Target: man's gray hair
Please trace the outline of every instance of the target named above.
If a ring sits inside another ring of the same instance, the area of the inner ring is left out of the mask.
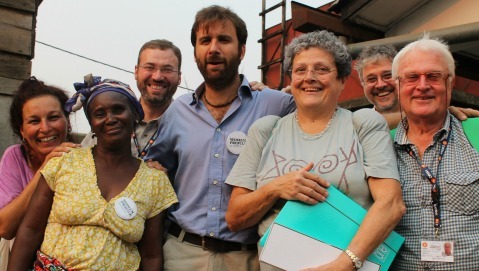
[[[397,53],[397,51],[394,46],[390,45],[373,45],[367,47],[363,49],[356,60],[355,67],[358,73],[361,82],[364,82],[362,72],[365,66],[369,64],[376,63],[382,60],[386,59],[392,62]]]
[[[425,33],[423,37],[418,40],[408,44],[402,49],[398,53],[394,59],[392,65],[392,74],[395,79],[399,75],[398,70],[399,64],[405,55],[415,50],[420,50],[428,52],[436,52],[440,53],[443,57],[447,64],[449,74],[451,75],[451,79],[455,77],[455,64],[454,59],[452,55],[446,42],[438,38],[431,38],[429,34]]]

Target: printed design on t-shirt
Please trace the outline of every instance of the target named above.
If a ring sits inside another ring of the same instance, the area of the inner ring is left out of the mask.
[[[298,170],[304,167],[310,162],[314,163],[313,169],[311,171],[321,176],[323,176],[337,170],[342,170],[338,183],[338,188],[342,190],[346,193],[349,193],[349,185],[346,174],[348,167],[354,164],[358,163],[357,154],[357,143],[354,139],[349,151],[342,147],[338,148],[336,153],[330,153],[321,157],[317,157],[318,160],[314,161],[307,161],[293,157],[289,158],[275,150],[272,150],[272,159],[274,163],[270,169],[266,171],[267,173],[261,178],[259,182],[271,179],[273,179],[286,174],[290,172]]]

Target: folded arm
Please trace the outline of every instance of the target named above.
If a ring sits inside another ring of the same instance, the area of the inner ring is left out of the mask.
[[[324,201],[327,196],[327,190],[323,187],[328,187],[329,183],[309,171],[313,166],[312,162],[305,167],[297,171],[291,172],[282,176],[278,177],[269,183],[254,191],[245,188],[234,186],[226,214],[226,220],[231,231],[238,231],[256,225],[261,219],[273,206],[277,200],[281,198],[287,200],[298,200],[310,204],[315,204],[320,201]]]

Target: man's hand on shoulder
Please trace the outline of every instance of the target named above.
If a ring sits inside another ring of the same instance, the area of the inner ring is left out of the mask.
[[[263,84],[263,83],[256,81],[253,81],[249,82],[249,83],[251,90],[256,91],[261,91],[266,88],[270,88],[268,86]]]
[[[251,90],[256,91],[260,91],[266,88],[268,88],[270,87],[260,82],[256,81],[252,81],[249,83],[250,85]],[[282,92],[289,94],[291,94],[291,86],[289,85],[279,90]],[[479,110],[478,113],[479,115]]]
[[[450,106],[449,109],[450,113],[460,120],[464,121],[465,120],[469,117],[479,117],[479,111],[474,109],[468,108],[464,108],[452,106]]]

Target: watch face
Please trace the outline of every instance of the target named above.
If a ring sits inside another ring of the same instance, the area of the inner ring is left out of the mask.
[[[362,267],[363,266],[363,262],[361,260],[357,260],[355,263],[355,267],[358,269]]]

